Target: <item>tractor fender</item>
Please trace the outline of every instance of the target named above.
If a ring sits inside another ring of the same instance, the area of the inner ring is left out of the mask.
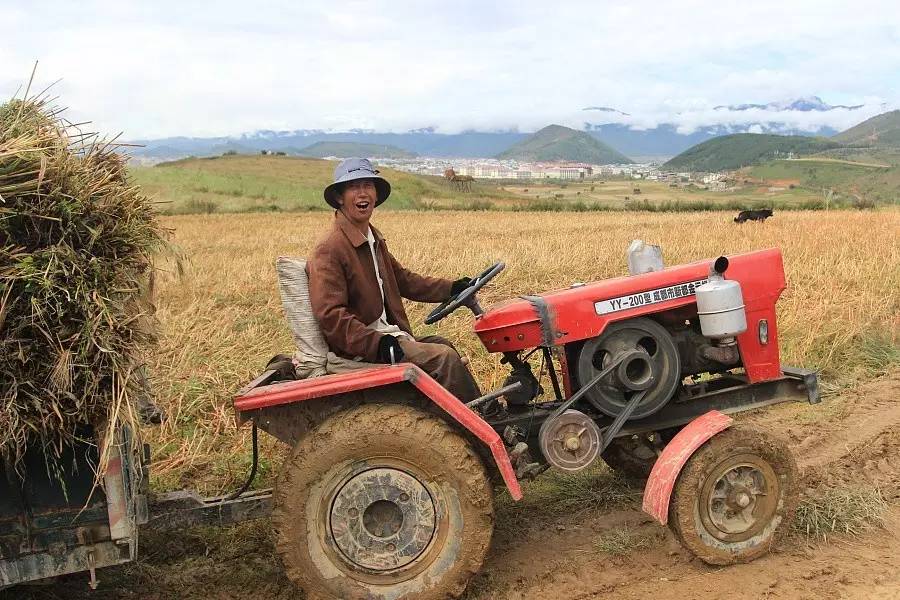
[[[407,363],[355,370],[350,372],[258,387],[245,387],[233,401],[239,423],[245,421],[253,411],[374,388],[408,382],[461,426],[487,446],[512,498],[519,501],[522,497],[522,492],[506,448],[499,434],[476,413],[417,366]]]
[[[652,468],[644,493],[642,507],[643,511],[653,517],[663,525],[667,524],[671,496],[676,482],[684,466],[696,450],[717,434],[726,429],[734,422],[732,418],[716,410],[712,410],[695,419],[683,428],[679,432],[665,447]]]

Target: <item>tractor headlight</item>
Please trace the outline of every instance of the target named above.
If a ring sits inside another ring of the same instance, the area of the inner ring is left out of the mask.
[[[761,319],[758,323],[758,338],[761,345],[765,345],[768,344],[769,336],[768,328],[768,324],[766,319]]]

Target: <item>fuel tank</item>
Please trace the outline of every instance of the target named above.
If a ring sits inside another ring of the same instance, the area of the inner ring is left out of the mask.
[[[595,337],[601,334],[609,323],[650,314],[665,313],[656,316],[662,320],[668,317],[682,321],[696,316],[695,288],[706,282],[714,259],[704,260],[634,276],[624,276],[547,292],[534,296],[524,296],[492,306],[475,323],[474,330],[489,352],[513,352],[539,346],[562,345]],[[763,352],[762,363],[768,365],[764,370],[774,378],[780,375],[778,358],[774,305],[786,286],[781,251],[774,248],[730,256],[726,279],[738,281],[743,292],[747,315],[748,330],[737,338],[742,355],[747,351]],[[768,350],[757,339],[757,320],[766,320]]]

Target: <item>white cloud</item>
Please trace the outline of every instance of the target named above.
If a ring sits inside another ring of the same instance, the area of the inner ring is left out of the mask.
[[[810,95],[867,105],[866,112],[799,113],[790,117],[796,128],[845,127],[900,101],[900,14],[893,1],[828,2],[823,0],[736,2],[691,1],[674,4],[661,2],[437,2],[179,2],[129,3],[97,0],[75,3],[49,0],[26,8],[0,0],[0,97],[10,97],[30,73],[34,60],[39,60],[38,85],[64,78],[55,89],[75,120],[92,119],[98,129],[132,138],[171,135],[224,135],[259,129],[305,128],[403,130],[431,125],[446,133],[470,128],[534,130],[553,121],[579,127],[586,121],[583,106],[611,106],[632,114],[625,122],[640,128],[673,121],[686,131],[711,122],[726,125],[748,117],[766,119],[773,115],[712,111],[713,105],[780,100]]]

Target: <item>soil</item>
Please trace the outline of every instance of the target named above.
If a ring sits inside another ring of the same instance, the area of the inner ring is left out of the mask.
[[[702,563],[678,545],[671,533],[642,513],[637,499],[614,511],[595,506],[567,512],[530,510],[527,519],[504,519],[504,511],[499,509],[492,549],[465,596],[466,600],[545,598],[587,599],[604,598],[755,599],[759,598],[822,599],[900,599],[900,372],[830,396],[820,405],[793,404],[776,406],[739,419],[783,438],[792,450],[801,472],[801,496],[828,489],[878,488],[887,502],[882,524],[855,535],[836,535],[823,542],[796,533],[786,538],[772,553],[749,563],[717,568]],[[177,536],[145,536],[142,548],[143,559],[133,565],[101,571],[101,589],[90,593],[84,575],[71,576],[53,585],[0,592],[0,600],[35,598],[235,598],[304,598],[286,579],[276,555],[268,522],[262,521],[224,530],[191,531]],[[627,527],[632,543],[621,555],[599,549],[598,539]]]

